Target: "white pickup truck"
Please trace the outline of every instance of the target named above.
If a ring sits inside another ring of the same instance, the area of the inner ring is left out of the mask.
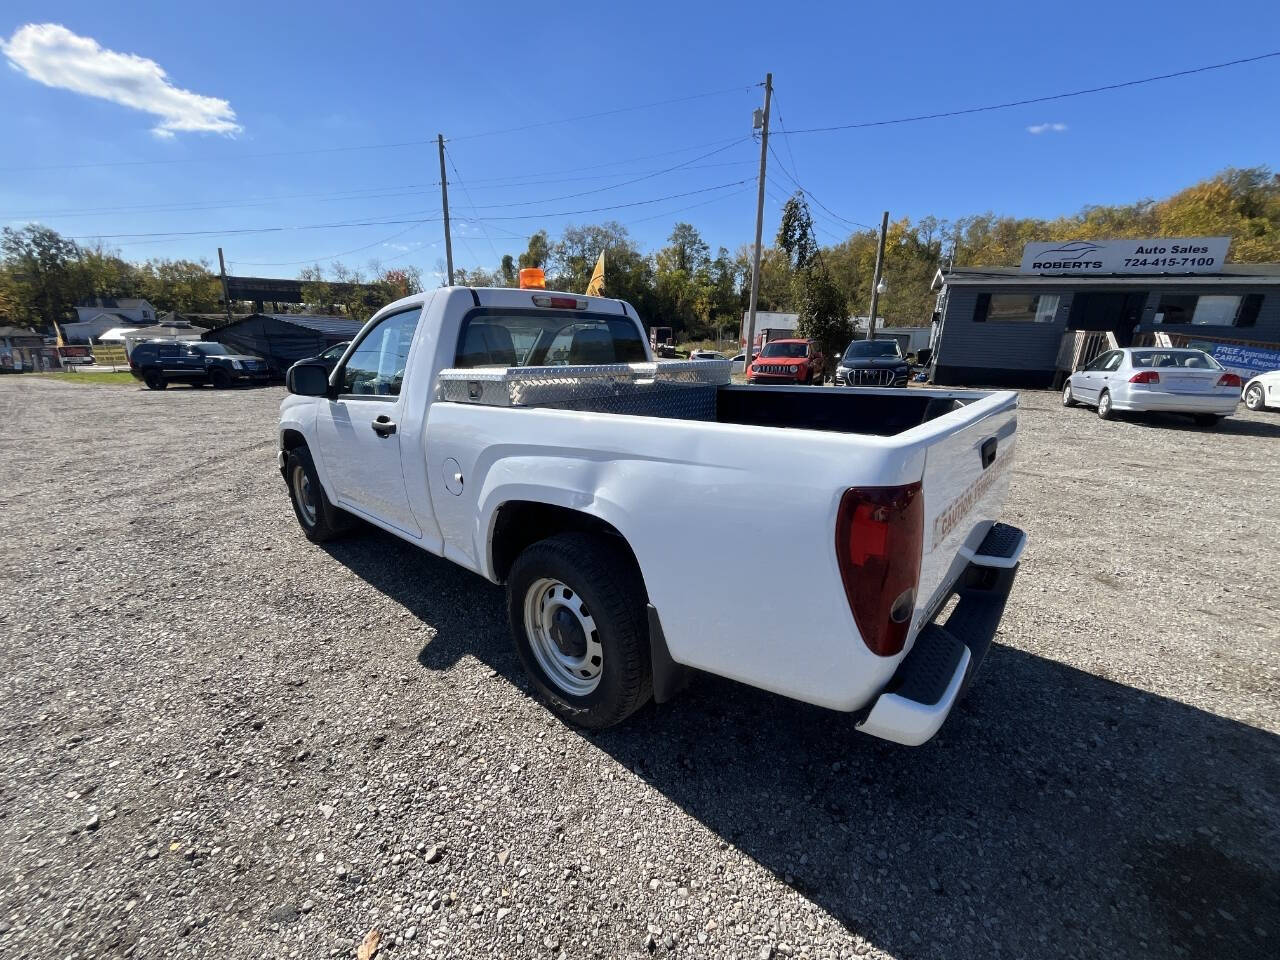
[[[521,661],[549,707],[572,723],[598,729],[621,721],[650,699],[668,700],[692,671],[705,671],[834,710],[854,712],[861,731],[903,744],[922,744],[936,733],[963,692],[996,633],[1026,539],[1021,530],[995,521],[1006,495],[1016,434],[1016,394],[916,389],[849,389],[731,385],[728,361],[655,361],[634,310],[623,301],[535,290],[446,287],[396,302],[372,317],[335,367],[303,361],[289,371],[279,426],[279,464],[303,531],[315,542],[340,534],[355,516],[507,587],[510,625]],[[770,586],[741,597],[735,589],[750,582]]]

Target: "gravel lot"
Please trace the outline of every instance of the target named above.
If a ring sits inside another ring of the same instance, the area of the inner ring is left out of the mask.
[[[1025,393],[1015,484],[1007,516],[1033,536],[1000,636],[967,699],[935,742],[912,751],[856,735],[848,718],[706,677],[674,704],[646,708],[623,728],[591,737],[562,726],[530,697],[505,629],[500,588],[372,530],[322,550],[300,536],[274,463],[278,391],[147,390],[2,377],[0,596],[0,944],[6,957],[353,957],[360,938],[378,928],[386,956],[639,957],[1256,957],[1280,953],[1280,472],[1280,414],[1241,414],[1210,433],[1169,420],[1107,424],[1044,393]]]

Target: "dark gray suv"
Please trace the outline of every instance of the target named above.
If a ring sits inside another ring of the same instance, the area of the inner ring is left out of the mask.
[[[130,354],[130,372],[153,390],[162,390],[171,382],[182,382],[197,386],[209,384],[217,388],[227,388],[237,383],[264,382],[269,378],[268,364],[260,358],[234,353],[220,343],[156,340],[136,344]]]

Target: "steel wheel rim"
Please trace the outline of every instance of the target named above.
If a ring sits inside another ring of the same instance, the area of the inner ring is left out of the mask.
[[[1262,394],[1261,388],[1255,384],[1246,392],[1246,405],[1253,409],[1261,406]]]
[[[546,677],[563,692],[575,696],[587,696],[599,686],[603,667],[603,652],[596,623],[580,593],[555,578],[541,578],[532,583],[526,592],[524,604],[524,619],[526,634],[534,658]],[[581,640],[580,651],[576,643]],[[574,631],[581,630],[581,637]]]
[[[1099,401],[1099,411],[1105,414],[1110,411],[1111,405],[1111,399],[1109,394],[1104,393]]]
[[[293,468],[292,483],[297,503],[306,525],[311,526],[316,525],[318,512],[316,503],[309,476],[302,466],[298,465]]]
[[[1064,385],[1063,398],[1064,402],[1070,401],[1071,397],[1071,387],[1069,382]]]

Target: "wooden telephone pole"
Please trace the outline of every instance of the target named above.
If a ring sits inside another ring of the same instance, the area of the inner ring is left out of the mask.
[[[442,196],[443,217],[448,285],[452,286],[454,282],[454,275],[451,244],[450,225],[444,145],[444,139],[442,134],[438,134],[438,142],[440,177]]]
[[[766,179],[766,169],[772,85],[772,73],[766,74],[762,128],[755,236],[748,316],[747,334],[744,355],[744,375],[750,366],[755,335],[760,276],[761,251]]]

